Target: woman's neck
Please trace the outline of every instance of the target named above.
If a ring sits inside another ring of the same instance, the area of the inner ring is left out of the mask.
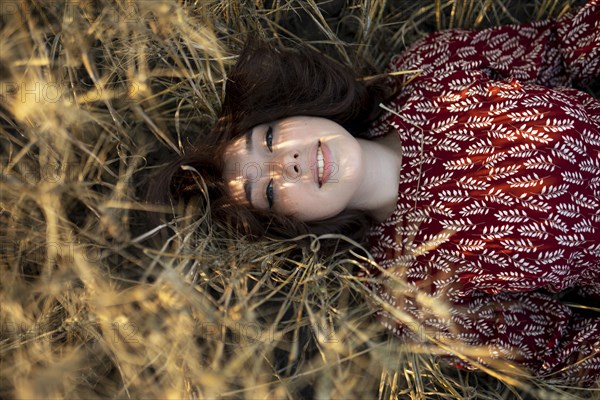
[[[386,136],[373,140],[358,139],[362,152],[365,169],[363,179],[355,195],[349,204],[349,208],[363,210],[380,223],[392,214],[396,206],[402,158],[402,146],[397,132],[393,131]]]

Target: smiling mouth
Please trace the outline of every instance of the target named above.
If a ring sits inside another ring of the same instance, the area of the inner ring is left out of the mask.
[[[318,177],[317,175],[319,188],[321,188],[323,181],[324,168],[325,164],[321,147],[321,142],[319,139],[317,150],[317,165]]]

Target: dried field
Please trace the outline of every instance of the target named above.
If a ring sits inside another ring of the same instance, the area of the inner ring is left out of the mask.
[[[326,255],[319,247],[345,239],[337,237],[313,237],[311,246],[303,249],[296,241],[250,243],[234,239],[234,234],[199,210],[174,210],[179,217],[155,229],[148,228],[149,213],[159,208],[144,203],[143,196],[151,173],[162,166],[160,159],[180,152],[187,140],[206,133],[215,120],[223,97],[224,80],[249,32],[287,42],[302,41],[370,75],[382,71],[390,57],[427,32],[450,27],[483,27],[560,16],[575,5],[569,0],[387,0],[314,1],[251,0],[2,0],[0,7],[0,275],[0,398],[45,398],[231,398],[250,399],[349,398],[550,399],[591,398],[599,392],[547,385],[498,364],[482,372],[457,371],[431,357],[437,348],[410,347],[389,336],[371,314],[365,300],[367,288],[353,273],[359,257],[351,250]]]

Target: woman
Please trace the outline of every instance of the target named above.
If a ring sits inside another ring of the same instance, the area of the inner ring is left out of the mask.
[[[215,145],[198,145],[169,167],[155,183],[155,191],[167,182],[172,196],[188,199],[208,195],[213,218],[224,220],[252,236],[292,236],[306,232],[340,232],[367,243],[377,264],[361,273],[370,279],[379,319],[396,334],[418,340],[416,322],[427,339],[455,346],[467,344],[479,352],[456,362],[465,368],[507,359],[544,379],[590,385],[600,376],[600,317],[596,314],[585,315],[562,299],[566,292],[583,302],[599,305],[600,295],[600,102],[587,94],[572,88],[598,77],[600,70],[600,3],[593,0],[578,11],[559,20],[473,31],[450,30],[429,36],[392,60],[389,72],[410,70],[414,72],[371,82],[358,81],[352,72],[307,50],[291,51],[250,43],[229,78],[222,116],[214,129]]]

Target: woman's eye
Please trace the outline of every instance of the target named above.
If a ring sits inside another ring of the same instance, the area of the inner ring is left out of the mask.
[[[272,150],[273,132],[272,127],[269,126],[266,132],[265,139],[266,145],[270,152],[274,151]]]
[[[273,179],[271,179],[266,189],[266,196],[268,201],[269,207],[269,209],[271,209],[273,205]]]

